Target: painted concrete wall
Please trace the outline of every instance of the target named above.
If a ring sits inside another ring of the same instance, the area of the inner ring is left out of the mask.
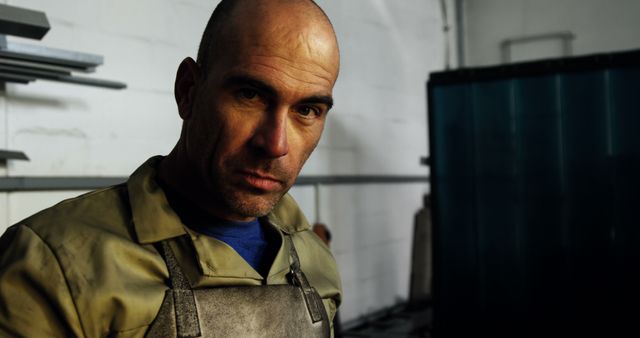
[[[466,52],[467,66],[489,65],[500,63],[500,42],[508,38],[553,32],[570,31],[576,35],[573,45],[574,55],[580,55],[640,48],[640,19],[640,1],[634,0],[464,0]],[[559,49],[557,41],[544,41],[519,46],[519,60],[530,60],[558,56]]]
[[[47,13],[53,28],[40,44],[55,47],[100,54],[105,57],[105,63],[94,76],[127,82],[128,90],[116,91],[40,81],[27,86],[8,84],[4,93],[0,93],[0,147],[25,151],[31,162],[10,162],[3,173],[13,176],[127,176],[149,156],[168,153],[178,138],[180,124],[172,93],[174,74],[182,57],[195,55],[202,30],[217,1],[193,0],[56,0],[3,0],[8,4],[42,10]],[[429,171],[419,164],[419,157],[427,154],[425,82],[429,72],[443,68],[445,55],[440,2],[436,0],[324,0],[318,2],[333,20],[341,44],[342,60],[341,75],[334,92],[336,104],[330,116],[320,145],[303,170],[303,175],[367,174],[424,175]],[[334,234],[333,248],[343,278],[345,297],[341,317],[347,321],[408,298],[413,216],[420,206],[422,194],[429,190],[426,184],[320,187],[320,220],[329,224]],[[35,211],[82,192],[0,193],[0,228],[18,221]],[[316,214],[313,187],[298,187],[291,190],[312,222]]]

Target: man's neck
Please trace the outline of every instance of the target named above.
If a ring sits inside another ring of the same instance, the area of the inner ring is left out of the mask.
[[[210,222],[216,220],[241,221],[249,221],[252,219],[237,219],[237,217],[231,217],[219,210],[221,203],[213,198],[216,194],[205,190],[204,185],[200,182],[196,182],[193,178],[198,177],[197,173],[192,171],[193,166],[183,165],[180,164],[190,163],[174,149],[170,154],[160,161],[157,168],[156,182],[163,190],[171,206],[184,221],[188,221]]]

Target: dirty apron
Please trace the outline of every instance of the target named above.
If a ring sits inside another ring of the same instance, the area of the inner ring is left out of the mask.
[[[170,288],[166,291],[164,299],[157,316],[147,332],[146,337],[285,337],[330,337],[330,326],[327,314],[318,293],[309,283],[301,269],[298,256],[290,236],[284,235],[290,249],[290,261],[289,284],[281,285],[223,287],[193,290],[179,265],[168,243],[164,241],[159,243],[158,248],[168,268],[170,277]]]

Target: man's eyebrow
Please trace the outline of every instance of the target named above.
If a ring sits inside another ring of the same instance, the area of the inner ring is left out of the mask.
[[[251,76],[245,75],[231,75],[223,81],[223,86],[228,88],[235,87],[250,86],[272,97],[278,97],[277,90],[272,86],[265,82]],[[333,99],[331,95],[314,95],[301,99],[297,104],[325,104],[330,110],[334,103]]]
[[[250,76],[244,75],[234,75],[227,78],[223,81],[223,86],[228,88],[231,87],[236,87],[249,86],[259,90],[272,97],[277,97],[277,91],[270,85],[260,80]]]
[[[328,109],[331,109],[334,103],[333,98],[329,95],[318,95],[316,96],[311,96],[300,100],[299,104],[322,104],[326,105]]]

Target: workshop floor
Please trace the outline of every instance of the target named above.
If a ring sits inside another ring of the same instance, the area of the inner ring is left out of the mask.
[[[342,337],[347,338],[365,337],[376,338],[426,338],[430,337],[430,331],[432,320],[432,309],[427,303],[422,305],[410,306],[405,305],[393,308],[372,318],[368,319],[363,323],[351,328],[347,329],[342,332]]]

